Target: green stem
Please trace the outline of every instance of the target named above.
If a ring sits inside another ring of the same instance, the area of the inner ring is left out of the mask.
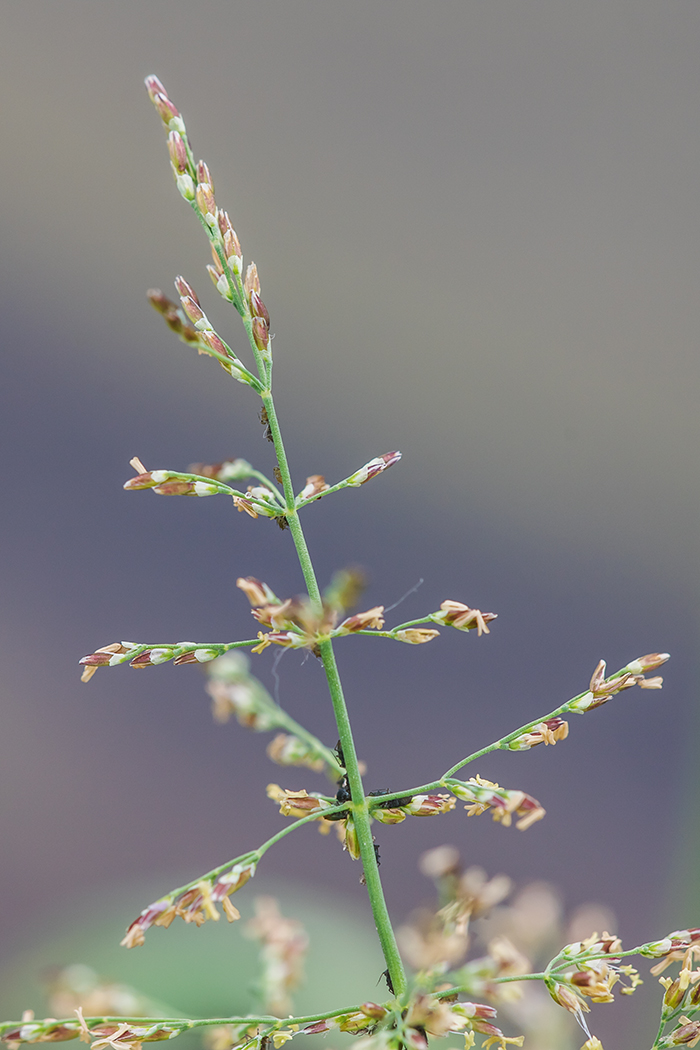
[[[373,916],[394,992],[398,997],[406,991],[407,981],[385,900],[374,847],[368,803],[365,795],[349,718],[331,640],[326,640],[318,644],[331,697],[351,793],[353,818]],[[318,613],[322,613],[322,599],[296,506],[291,476],[272,395],[262,394],[278,461],[287,507],[285,512],[311,602]]]
[[[345,807],[341,803],[335,806],[314,811],[306,817],[301,818],[284,828],[269,839],[253,852],[260,858],[274,845],[283,838],[299,827],[305,824],[319,819],[319,817],[327,814],[340,813]]]
[[[349,718],[333,650],[332,644],[329,639],[319,645],[334,710],[353,802],[353,820],[357,835],[367,888],[377,931],[389,972],[392,988],[397,997],[403,995],[407,988],[407,981],[385,900],[374,847],[368,801],[365,795]]]
[[[352,1005],[345,1008],[308,1015],[281,1019],[268,1015],[238,1017],[234,1016],[228,1017],[197,1019],[190,1019],[179,1017],[143,1017],[102,1015],[84,1018],[87,1027],[106,1024],[130,1024],[151,1027],[156,1024],[177,1028],[183,1031],[208,1026],[233,1025],[268,1025],[268,1032],[295,1024],[299,1026],[346,1015],[360,1012],[361,1005]],[[52,1029],[60,1025],[75,1026],[77,1020],[73,1017],[51,1021],[46,1027]],[[21,1027],[24,1022],[7,1022],[0,1025],[0,1039],[3,1033]],[[76,1036],[80,1033],[76,1027]]]

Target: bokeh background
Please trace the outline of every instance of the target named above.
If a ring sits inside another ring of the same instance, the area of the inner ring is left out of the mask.
[[[458,815],[378,830],[387,894],[397,920],[430,892],[415,863],[421,849],[452,841],[470,864],[559,885],[567,906],[603,900],[630,944],[698,921],[697,856],[698,330],[700,109],[698,105],[700,14],[696,0],[528,0],[198,1],[22,0],[1,5],[2,193],[2,698],[0,958],[6,961],[84,899],[111,901],[141,877],[193,877],[274,833],[281,819],[263,792],[268,779],[317,789],[314,776],[270,767],[262,738],[213,723],[197,669],[115,670],[79,684],[77,658],[112,640],[223,640],[250,634],[249,604],[233,585],[238,575],[258,575],[284,596],[302,590],[289,533],[233,512],[227,500],[165,500],[121,491],[135,453],[154,469],[241,455],[269,471],[272,461],[251,394],[177,341],[147,305],[144,291],[185,273],[217,326],[242,350],[242,333],[203,273],[209,248],[172,184],[161,127],[141,84],[144,74],[157,72],[181,109],[250,259],[257,261],[276,339],[276,394],[296,480],[320,471],[333,481],[388,449],[401,448],[404,461],[371,485],[324,500],[305,515],[319,577],[361,563],[370,577],[364,605],[392,604],[423,578],[395,615],[407,620],[452,597],[500,614],[489,638],[446,632],[430,646],[412,648],[355,639],[337,648],[370,787],[406,787],[430,779],[458,758],[583,689],[601,656],[614,668],[647,651],[671,650],[663,693],[631,691],[572,726],[567,743],[485,761],[474,771],[540,798],[548,817],[524,834]],[[363,907],[357,869],[335,844],[308,829],[267,855],[266,872],[300,892],[335,891],[340,907]],[[334,743],[320,667],[291,653],[278,666],[280,702]],[[593,1029],[625,1050],[641,1045],[634,1004],[597,1008]],[[114,937],[147,901],[134,898],[116,924]],[[272,689],[270,651],[255,664]]]

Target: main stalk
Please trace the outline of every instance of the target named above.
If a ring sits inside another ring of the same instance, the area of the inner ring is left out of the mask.
[[[333,707],[352,799],[352,811],[364,873],[375,924],[387,966],[391,986],[398,997],[407,990],[407,981],[385,900],[374,847],[368,803],[364,791],[349,717],[331,640],[320,642],[319,648]],[[271,393],[265,393],[263,399],[278,461],[286,504],[286,516],[311,602],[320,615],[322,608],[321,595],[297,510],[287,458]]]

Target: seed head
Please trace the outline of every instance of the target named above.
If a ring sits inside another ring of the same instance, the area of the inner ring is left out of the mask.
[[[625,669],[635,675],[642,674],[650,670],[657,668],[670,659],[670,654],[666,653],[651,653],[630,662]]]
[[[307,500],[315,497],[330,487],[325,481],[324,475],[317,474],[307,477],[305,486],[300,493],[300,500]]]
[[[440,632],[434,629],[418,628],[412,628],[394,632],[393,637],[400,641],[409,644],[423,644],[432,640],[439,635]]]
[[[404,808],[409,815],[420,816],[444,814],[454,809],[456,802],[455,798],[450,795],[444,794],[416,794]]]
[[[346,634],[368,629],[381,630],[384,624],[384,618],[383,616],[384,606],[380,605],[349,617],[340,624],[337,629],[337,634]]]
[[[247,268],[244,284],[244,290],[249,303],[252,292],[260,293],[260,284],[256,264],[252,261]]]
[[[270,318],[269,313],[258,291],[253,289],[250,294],[250,306],[253,316],[263,319],[269,328],[270,323]]]
[[[483,613],[478,609],[473,609],[461,602],[447,600],[441,603],[439,612],[431,614],[431,618],[434,622],[452,626],[459,630],[468,631],[476,628],[479,636],[489,632],[488,624],[497,618],[497,614],[489,613]]]
[[[217,225],[217,208],[212,187],[207,183],[197,183],[195,194],[195,199],[198,207],[205,221],[210,228],[215,228]]]
[[[153,100],[156,109],[166,129],[173,130],[184,131],[184,124],[179,112],[170,99],[161,94],[157,94]]]
[[[554,717],[538,724],[529,731],[520,735],[509,742],[508,747],[512,750],[526,750],[538,744],[553,745],[558,741],[564,739],[568,736],[569,728],[568,722],[558,717]]]
[[[252,328],[253,336],[256,346],[261,353],[268,354],[270,350],[270,337],[268,323],[263,317],[255,316],[252,321]]]
[[[282,815],[300,818],[327,807],[327,803],[316,797],[308,795],[305,789],[294,791],[280,788],[278,784],[269,784],[266,789],[267,796],[279,804]]]
[[[196,168],[196,172],[198,183],[207,185],[210,187],[213,195],[214,189],[213,180],[207,165],[203,160],[199,160]]]
[[[170,99],[165,88],[157,77],[151,74],[144,80],[150,98],[167,130],[177,130],[184,135],[185,129],[184,123],[179,112]]]
[[[175,175],[181,175],[189,171],[189,163],[186,149],[184,141],[178,131],[170,131],[167,142],[171,162]]]
[[[347,479],[347,485],[354,487],[358,487],[393,465],[401,459],[401,452],[394,451],[375,458],[366,464]]]

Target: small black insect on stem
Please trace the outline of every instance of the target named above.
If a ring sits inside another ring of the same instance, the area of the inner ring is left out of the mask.
[[[396,798],[392,798],[385,801],[377,803],[376,808],[386,809],[399,808],[409,805],[411,803],[413,796],[409,795]],[[389,789],[382,789],[369,792],[367,797],[373,797],[385,795],[389,793]]]
[[[380,975],[379,981],[382,978],[384,978],[387,985],[388,989],[392,995],[395,995],[395,991],[391,977],[388,968]]]
[[[260,412],[260,423],[266,427],[265,436],[270,443],[274,441],[271,429],[269,422],[268,415],[266,408],[263,406]]]
[[[344,772],[343,776],[337,781],[337,789],[335,797],[337,803],[343,803],[352,801],[352,797],[347,772]],[[345,763],[343,750],[339,739],[333,751],[339,765],[344,771]],[[346,819],[349,815],[347,809],[325,817],[325,819],[337,821]]]
[[[335,798],[338,803],[342,803],[351,801],[352,797],[347,773],[345,773],[343,777],[338,782],[338,787]]]

